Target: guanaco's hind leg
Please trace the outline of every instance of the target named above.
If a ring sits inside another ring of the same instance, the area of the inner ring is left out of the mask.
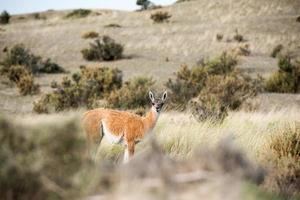
[[[88,138],[88,149],[89,153],[93,160],[96,160],[97,154],[102,140],[104,135],[102,128],[101,122],[95,131],[94,129],[93,131],[96,132],[97,132],[98,136],[96,137],[88,137],[91,135],[95,136],[97,134],[93,133],[91,133],[87,132],[92,130],[86,130]]]
[[[135,142],[127,142],[127,143],[124,154],[124,159],[123,163],[128,163],[130,159],[131,159],[134,154],[135,148]]]
[[[99,131],[99,135],[100,135],[95,142],[92,151],[93,149],[93,154],[92,154],[94,161],[96,161],[98,154],[101,144],[101,142],[104,136],[103,127],[101,123],[100,122]]]

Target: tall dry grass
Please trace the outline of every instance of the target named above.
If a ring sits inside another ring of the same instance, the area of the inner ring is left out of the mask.
[[[98,197],[121,199],[125,196],[134,199],[170,199],[178,194],[178,199],[195,199],[199,197],[211,199],[242,199],[246,198],[255,199],[274,199],[275,195],[270,195],[258,185],[264,179],[264,174],[257,166],[272,166],[272,162],[266,162],[265,154],[271,151],[270,143],[277,132],[296,122],[300,118],[299,109],[287,108],[279,110],[266,112],[246,112],[242,111],[230,112],[228,117],[221,123],[216,123],[212,121],[198,122],[188,113],[169,112],[162,113],[152,134],[143,141],[137,145],[137,152],[133,160],[127,165],[122,165],[123,147],[117,145],[111,146],[104,139],[98,151],[95,165],[86,166],[86,161],[83,147],[78,145],[78,152],[71,144],[73,140],[81,143],[84,132],[78,127],[80,116],[84,112],[80,110],[70,113],[63,113],[47,115],[29,115],[10,118],[10,126],[18,128],[13,130],[15,135],[26,134],[25,141],[32,141],[35,146],[33,152],[36,157],[32,164],[42,164],[40,168],[25,167],[19,166],[21,168],[39,173],[39,177],[46,177],[59,186],[63,191],[51,188],[51,181],[49,187],[49,181],[43,182],[40,178],[36,179],[41,186],[46,188],[46,194],[53,193],[60,199],[77,195],[84,196],[94,194]],[[66,174],[60,177],[53,173],[58,166],[60,174],[70,167],[76,178],[71,178]],[[75,160],[69,160],[66,164],[60,163],[59,159],[65,159],[68,154]],[[223,143],[222,138],[231,138],[232,144]],[[272,184],[268,183],[271,187],[270,191],[277,193]],[[81,186],[80,191],[76,191],[76,186]],[[281,171],[283,178],[287,171]],[[10,157],[8,164],[15,159]],[[68,183],[64,185],[64,176]],[[267,173],[267,180],[272,180]],[[27,153],[21,156],[26,159]],[[66,147],[64,147],[64,137],[66,141]],[[158,143],[153,143],[154,137]],[[224,197],[223,191],[228,191]],[[55,150],[62,148],[60,152]],[[23,164],[17,160],[17,164]],[[81,177],[82,171],[85,177]],[[77,141],[78,135],[81,139]],[[136,191],[131,188],[138,188]],[[45,143],[45,147],[40,145]],[[74,167],[74,162],[78,163]]]

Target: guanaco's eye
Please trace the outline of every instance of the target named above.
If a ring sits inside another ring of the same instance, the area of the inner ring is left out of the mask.
[[[152,103],[153,107],[155,104],[156,103]]]

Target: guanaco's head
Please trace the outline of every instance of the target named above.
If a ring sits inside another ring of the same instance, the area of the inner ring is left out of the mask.
[[[151,101],[152,107],[153,108],[159,113],[161,110],[167,98],[167,91],[165,91],[161,97],[162,98],[155,98],[155,96],[152,91],[149,91],[149,97]]]

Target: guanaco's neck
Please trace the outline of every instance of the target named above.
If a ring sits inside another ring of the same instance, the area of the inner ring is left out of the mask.
[[[149,111],[145,117],[142,118],[145,130],[145,134],[151,131],[154,127],[156,123],[159,116],[159,114],[154,107],[151,107],[150,111]]]

